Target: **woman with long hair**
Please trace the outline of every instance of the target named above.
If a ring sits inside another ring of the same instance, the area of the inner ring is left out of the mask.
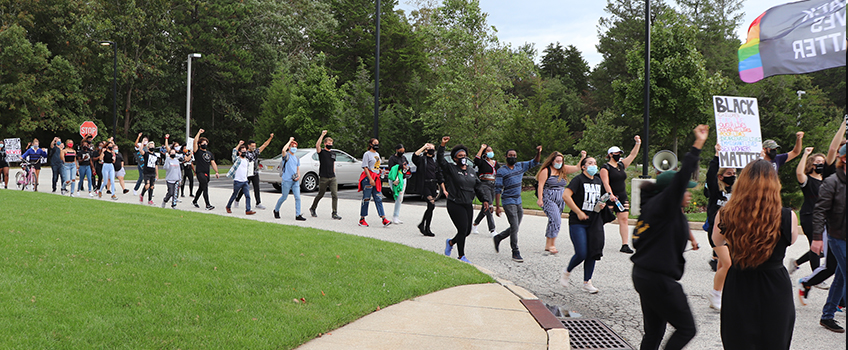
[[[628,222],[629,214],[629,206],[628,195],[626,189],[626,178],[627,180],[626,168],[630,166],[639,153],[641,142],[641,137],[637,134],[634,138],[635,144],[628,157],[621,159],[622,151],[619,147],[615,146],[608,149],[606,157],[608,161],[601,166],[599,175],[603,183],[605,191],[611,195],[608,204],[616,215],[616,220],[619,226],[619,233],[621,238],[622,244],[619,252],[630,254],[634,253],[628,244],[629,242]],[[621,207],[617,206],[621,203]]]
[[[108,193],[111,193],[111,199],[117,200],[115,181],[115,169],[114,165],[116,158],[113,141],[111,137],[107,142],[103,143],[104,147],[100,149],[99,157],[100,161],[100,180],[101,185],[98,192],[98,197],[102,197],[104,189],[106,189],[108,184],[110,184]]]
[[[76,151],[73,147],[73,142],[71,139],[67,139],[64,147],[61,147],[61,157],[63,161],[62,174],[62,179],[61,194],[63,195],[67,192],[66,188],[70,184],[70,196],[74,196],[75,194],[77,167]]]
[[[598,214],[594,209],[603,192],[602,180],[597,176],[598,170],[596,159],[592,157],[586,157],[580,163],[582,173],[574,177],[564,191],[563,198],[571,210],[569,217],[569,228],[570,236],[575,252],[561,277],[560,282],[564,287],[568,287],[571,271],[579,265],[583,263],[583,290],[591,294],[595,294],[599,291],[591,282],[595,266],[596,256],[590,256],[590,234],[589,227],[593,220]]]
[[[710,267],[715,266],[714,285],[708,297],[710,303],[710,307],[717,310],[721,311],[721,297],[726,275],[730,267],[731,261],[727,246],[716,246],[712,240],[713,227],[710,223],[714,222],[715,216],[721,207],[727,204],[731,196],[731,192],[736,179],[736,168],[719,168],[720,163],[718,157],[722,147],[716,143],[715,147],[716,153],[710,163],[706,176],[706,187],[709,194],[709,198],[707,208],[707,221],[708,225],[707,230],[708,241],[713,249],[713,259],[710,263]]]
[[[4,184],[4,189],[8,189],[9,173],[9,164],[6,160],[5,149],[5,143],[4,139],[0,138],[0,176]]]
[[[795,309],[792,294],[792,284],[783,263],[786,248],[796,241],[798,220],[791,209],[782,207],[780,192],[781,186],[776,171],[769,161],[757,160],[747,165],[739,174],[733,195],[727,204],[716,214],[712,239],[717,246],[728,245],[732,263],[727,275],[722,295],[721,334],[724,349],[766,350],[789,349],[795,321]]]
[[[567,174],[575,173],[580,171],[579,166],[568,165],[564,165],[564,155],[556,150],[550,154],[543,163],[539,171],[536,176],[538,198],[537,205],[542,207],[548,219],[545,235],[546,239],[545,251],[551,254],[559,253],[555,246],[555,241],[561,228],[561,216],[565,206],[565,202],[563,198],[563,193],[565,188],[568,184]],[[581,151],[580,163],[586,156],[586,151]]]

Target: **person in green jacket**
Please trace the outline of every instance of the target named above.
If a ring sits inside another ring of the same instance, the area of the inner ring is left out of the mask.
[[[404,223],[399,219],[401,205],[405,191],[406,186],[405,179],[409,178],[410,174],[409,160],[405,157],[405,148],[401,143],[395,146],[396,153],[390,156],[388,160],[388,167],[390,171],[388,178],[395,200],[393,218],[392,222],[395,224],[400,224]]]

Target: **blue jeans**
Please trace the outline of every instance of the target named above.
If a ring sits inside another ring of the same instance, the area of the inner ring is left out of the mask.
[[[823,309],[821,319],[833,319],[838,304],[841,299],[845,298],[846,294],[846,283],[846,255],[846,241],[829,237],[827,242],[828,246],[828,254],[832,254],[836,261],[837,265],[834,279],[831,285],[826,303]]]
[[[299,216],[301,215],[301,205],[300,184],[300,180],[296,182],[291,180],[283,180],[281,184],[282,189],[282,196],[278,200],[275,206],[274,211],[279,212],[280,208],[283,203],[287,198],[290,191],[294,194],[295,202],[296,215]],[[246,196],[247,189],[244,190]]]
[[[384,217],[385,216],[382,199],[381,191],[370,184],[369,180],[367,178],[362,180],[361,184],[363,196],[361,207],[360,216],[364,218],[368,215],[368,203],[370,202],[370,198],[373,198],[379,217]]]
[[[249,192],[249,181],[240,182],[242,181],[233,181],[233,192],[226,206],[227,209],[231,208],[231,204],[236,198],[240,191],[243,193],[246,200],[246,205],[245,207],[246,211],[250,211],[251,207],[251,200]]]
[[[80,182],[79,186],[78,191],[83,191],[84,186],[84,179],[88,178],[88,191],[91,192],[93,187],[92,172],[90,165],[81,165],[78,170],[80,175]]]
[[[115,189],[115,174],[114,165],[110,163],[104,163],[102,167],[102,175],[103,182],[102,180],[101,186],[99,190],[102,192],[106,186],[107,180],[112,184],[110,190],[114,196],[116,194]]]
[[[61,170],[62,184],[61,189],[64,191],[69,183],[70,187],[71,194],[74,194],[76,190],[75,188],[76,170],[76,163],[64,163]]]
[[[582,262],[584,267],[584,274],[583,282],[589,281],[592,277],[596,261],[593,259],[587,259],[588,255],[588,225],[569,225],[570,236],[575,250],[575,253],[568,264],[567,271],[570,272],[578,265]]]
[[[137,182],[134,188],[135,191],[138,191],[141,186],[143,179],[143,167],[144,166],[140,165],[138,167],[138,172],[139,176],[138,177]]]

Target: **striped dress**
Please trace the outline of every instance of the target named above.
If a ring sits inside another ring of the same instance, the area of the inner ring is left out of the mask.
[[[563,198],[564,189],[568,183],[566,179],[560,179],[556,174],[548,177],[543,188],[543,209],[548,218],[545,236],[549,238],[556,238],[561,228],[561,215],[564,209],[565,205]]]

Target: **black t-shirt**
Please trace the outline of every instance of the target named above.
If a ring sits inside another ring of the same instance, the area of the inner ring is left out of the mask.
[[[334,170],[334,165],[336,158],[336,154],[330,150],[324,149],[318,153],[319,161],[319,178],[333,178],[336,176]]]
[[[626,187],[626,183],[627,176],[623,162],[618,162],[617,167],[614,167],[608,163],[603,164],[602,168],[608,171],[609,184],[612,191],[618,198],[619,196],[621,201],[627,198]]]
[[[395,165],[400,164],[399,172],[405,176],[410,174],[409,166],[409,162],[407,158],[403,155],[398,156],[397,154],[394,154],[388,158],[388,169],[391,170]],[[404,167],[406,167],[406,171],[403,170]]]
[[[90,148],[86,147],[81,147],[77,152],[77,157],[80,166],[89,166],[91,165],[90,160],[91,162],[91,152]]]
[[[159,159],[159,154],[151,152],[146,152],[143,156],[143,165],[144,163],[143,174],[146,175],[157,175],[157,163]]]
[[[569,224],[589,225],[597,213],[594,211],[594,207],[604,192],[602,182],[599,176],[595,176],[591,179],[581,172],[567,186],[573,193],[572,197],[576,206],[588,215],[588,219],[584,221],[579,220],[577,215],[573,213],[569,215]]]
[[[199,150],[195,152],[195,162],[196,172],[199,174],[209,174],[210,170],[211,163],[215,160],[213,153],[207,150]]]
[[[806,183],[800,184],[804,200],[800,211],[800,215],[812,215],[816,202],[819,196],[819,190],[823,181],[823,180],[816,179],[808,175]]]
[[[121,170],[123,166],[122,164],[124,161],[124,159],[121,153],[117,152],[115,154],[115,160],[114,167],[116,172]]]
[[[479,157],[474,157],[474,163],[478,170],[478,175],[490,174],[494,175],[499,167],[498,161],[492,161],[492,165],[486,160]]]

